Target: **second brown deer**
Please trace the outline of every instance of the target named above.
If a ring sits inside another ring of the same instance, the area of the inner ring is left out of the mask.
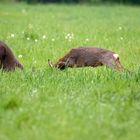
[[[48,59],[48,63],[51,67],[61,69],[59,70],[63,70],[68,67],[74,68],[75,67],[93,67],[102,66],[104,65],[113,69],[120,71],[124,69],[121,63],[120,64],[119,56],[118,54],[109,50],[100,48],[92,47],[81,47],[77,48],[74,48],[69,51],[64,57],[60,58],[56,64],[54,64],[49,60]]]
[[[0,41],[0,69],[2,69],[4,71],[12,71],[16,69],[17,67],[21,69],[23,69],[23,65],[17,60],[12,51],[4,42]]]

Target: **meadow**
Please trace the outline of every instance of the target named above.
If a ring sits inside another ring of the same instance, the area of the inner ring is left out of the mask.
[[[0,72],[0,140],[138,140],[140,136],[140,48],[140,8],[137,6],[111,5],[100,5],[96,6],[84,5],[57,5],[53,4],[45,5],[27,5],[23,3],[21,4],[0,4],[0,39],[6,42],[11,48],[18,59],[24,66],[24,71],[17,70],[14,72]],[[123,72],[117,72],[105,67],[68,69],[61,71],[49,68],[46,60],[50,59],[55,62],[72,48],[80,46],[93,46],[105,48],[112,50],[118,53],[121,61],[125,68],[129,69],[133,73]]]

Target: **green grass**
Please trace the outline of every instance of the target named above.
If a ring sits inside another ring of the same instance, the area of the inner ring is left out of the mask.
[[[14,72],[4,73],[0,72],[0,140],[138,140],[140,136],[140,75],[140,27],[140,8],[136,7],[117,5],[109,6],[65,5],[30,5],[20,4],[8,5],[0,4],[0,39],[4,41],[11,47],[19,61],[24,64],[24,71],[18,70]],[[120,56],[120,60],[125,67],[133,72],[132,75],[126,72],[122,73],[115,72],[105,67],[93,68],[88,68],[68,69],[64,71],[52,70],[47,63],[49,57],[54,63],[71,48],[83,45],[88,46],[95,46],[109,49],[117,52]],[[65,38],[69,33],[74,35],[71,41]],[[16,36],[11,37],[11,33]],[[47,36],[43,40],[43,35]],[[22,54],[22,58],[17,57]],[[36,38],[39,41],[35,42]]]

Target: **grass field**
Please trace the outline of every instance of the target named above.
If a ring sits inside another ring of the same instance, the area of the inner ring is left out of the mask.
[[[4,73],[0,72],[0,140],[138,140],[140,137],[140,27],[140,7],[135,7],[118,5],[110,6],[67,5],[30,5],[20,4],[8,5],[0,4],[0,40],[4,41],[11,47],[19,61],[24,64],[24,71],[18,70],[14,72]],[[117,52],[120,56],[120,60],[125,67],[133,72],[132,74],[125,72],[121,73],[113,71],[105,67],[93,68],[65,69],[65,71],[53,70],[48,66],[47,61],[49,57],[54,63],[71,48],[83,45],[88,46],[95,46],[109,49]]]

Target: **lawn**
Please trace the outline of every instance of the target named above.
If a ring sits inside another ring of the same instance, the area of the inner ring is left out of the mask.
[[[112,5],[100,5],[96,6],[84,5],[45,5],[7,4],[0,4],[0,39],[6,42],[12,49],[17,58],[25,67],[23,71],[17,70],[13,72],[6,73],[0,72],[0,140],[138,140],[140,137],[140,27],[140,7],[134,6]],[[81,46],[95,46],[109,49],[118,53],[121,61],[125,68],[129,69],[133,73],[123,72],[117,72],[105,67],[93,68],[83,68],[67,69],[63,71],[55,70],[51,69],[47,64],[47,60],[50,59],[55,62],[73,47],[78,47]]]

